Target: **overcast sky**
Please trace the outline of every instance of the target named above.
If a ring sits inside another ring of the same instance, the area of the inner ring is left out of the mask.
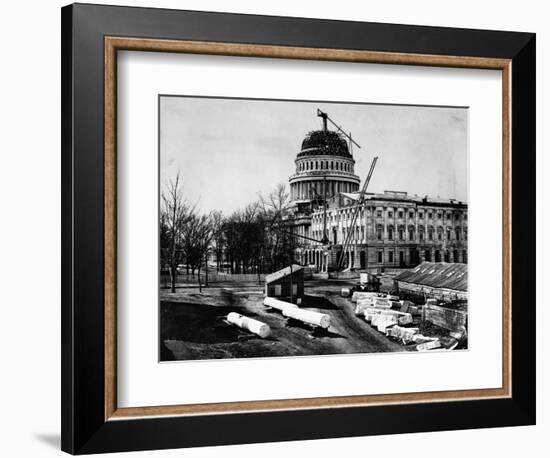
[[[406,191],[410,194],[456,199],[468,202],[467,168],[468,154],[468,111],[464,108],[430,107],[313,102],[278,101],[162,96],[160,100],[160,183],[162,192],[169,180],[179,172],[183,180],[185,198],[191,203],[197,203],[201,211],[221,210],[226,214],[243,207],[257,198],[258,192],[267,193],[283,182],[288,185],[288,178],[295,170],[294,160],[299,152],[302,141],[307,132],[321,128],[321,119],[316,116],[317,107],[324,111],[348,132],[352,132],[353,139],[363,148],[354,150],[355,173],[364,181],[374,155],[380,156],[368,190],[374,192],[389,190]]]

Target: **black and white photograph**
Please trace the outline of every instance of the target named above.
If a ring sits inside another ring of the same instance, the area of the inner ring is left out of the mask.
[[[550,350],[543,288],[550,280],[550,200],[548,142],[550,99],[548,84],[550,23],[544,1],[445,3],[435,0],[376,2],[318,2],[233,0],[90,0],[83,3],[32,0],[4,3],[1,33],[3,46],[2,143],[2,317],[2,436],[0,455],[10,458],[59,458],[62,454],[135,458],[241,458],[403,456],[416,458],[477,456],[486,447],[497,458],[544,457],[550,435],[550,396],[546,396]]]
[[[468,107],[456,107],[225,98],[172,95],[159,95],[159,161],[160,361],[306,356],[363,353],[466,350],[468,346]]]

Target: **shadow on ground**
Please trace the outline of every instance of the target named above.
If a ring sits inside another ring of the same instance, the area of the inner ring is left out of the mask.
[[[224,320],[230,312],[245,313],[250,317],[256,316],[242,307],[232,305],[226,306],[215,306],[204,304],[176,303],[161,301],[161,340],[184,340],[188,342],[203,343],[228,343],[237,341],[241,338],[243,333],[236,327],[227,325]]]
[[[48,446],[60,450],[61,448],[61,439],[60,434],[54,433],[38,433],[34,434],[34,438],[39,441]]]
[[[287,321],[286,326],[290,328],[296,328],[304,330],[310,333],[312,337],[320,338],[324,337],[333,338],[341,338],[346,339],[347,337],[332,331],[307,324],[295,319],[289,318]]]
[[[300,308],[314,308],[322,310],[339,310],[332,302],[325,298],[319,296],[305,295],[302,300],[302,305],[301,303]]]

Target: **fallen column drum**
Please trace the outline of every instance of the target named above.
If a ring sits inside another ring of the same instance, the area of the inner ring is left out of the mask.
[[[227,315],[227,321],[232,324],[242,329],[244,329],[263,338],[268,337],[271,331],[269,325],[259,321],[234,312],[232,312]]]
[[[283,312],[284,309],[288,307],[294,308],[298,308],[295,304],[288,302],[283,301],[270,297],[265,297],[263,302],[264,306],[268,306],[272,308],[274,308]]]
[[[283,311],[283,315],[289,318],[292,318],[303,322],[309,324],[320,327],[326,329],[330,326],[330,316],[326,314],[305,310],[298,308],[287,307]]]

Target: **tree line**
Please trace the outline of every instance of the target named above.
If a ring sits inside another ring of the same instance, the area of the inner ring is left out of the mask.
[[[300,242],[292,234],[293,219],[290,209],[290,198],[284,184],[277,185],[276,189],[266,195],[259,195],[258,199],[245,207],[225,216],[219,210],[201,214],[196,205],[189,204],[183,196],[183,186],[179,174],[167,186],[161,197],[160,226],[160,255],[161,269],[170,275],[171,291],[175,293],[178,270],[182,265],[188,275],[198,275],[199,290],[202,291],[201,270],[205,272],[205,286],[208,286],[208,259],[213,256],[216,261],[216,270],[233,274],[250,273],[262,274],[272,272],[284,267],[294,261],[294,253]]]

